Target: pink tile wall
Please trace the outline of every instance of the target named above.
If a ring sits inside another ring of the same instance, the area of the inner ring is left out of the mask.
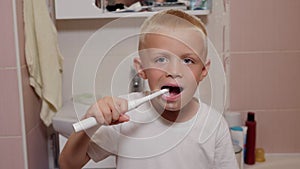
[[[266,151],[270,152],[291,153],[299,153],[300,148],[299,139],[299,134],[300,122],[299,124],[300,115],[299,111],[284,111],[278,110],[270,111],[261,111],[257,112],[257,118],[256,116],[257,124],[257,147],[264,147]]]
[[[231,99],[231,108],[238,110],[255,110],[278,109],[300,109],[300,90],[298,89],[300,85],[300,78],[299,74],[300,70],[300,53],[285,53],[276,52],[272,53],[247,53],[239,54],[231,53],[231,70],[230,68],[231,76],[230,83]]]
[[[17,73],[16,69],[8,70],[1,70],[0,68],[0,74],[1,84],[0,91],[1,95],[0,100],[0,136],[21,136],[21,122],[19,110],[20,110],[19,103],[18,85],[17,80]]]
[[[17,82],[17,74],[15,69],[11,70],[2,70],[3,66],[0,70],[0,76],[1,84],[0,91],[1,95],[0,100],[0,156],[0,168],[20,168],[20,169],[24,168],[23,150],[22,141],[21,126],[21,122],[19,108],[19,98]]]
[[[24,67],[21,69],[22,73],[22,85],[23,89],[24,107],[25,119],[26,127],[26,131],[27,133],[35,127],[41,122],[40,119],[39,112],[40,114],[41,102],[40,100],[29,83],[29,77],[27,67]]]
[[[7,0],[3,0],[5,1],[0,1],[0,9],[1,13],[0,17],[1,25],[0,38],[1,36],[0,45],[1,56],[0,59],[0,67],[15,67],[16,65],[16,58],[14,52],[14,48],[12,48],[14,45],[14,34],[12,30],[13,30],[13,20],[12,5],[11,1]]]
[[[24,107],[25,118],[26,136],[27,146],[28,164],[29,168],[32,169],[48,168],[48,164],[47,139],[47,129],[42,123],[40,119],[40,115],[41,101],[35,93],[33,89],[29,84],[28,74],[27,67],[25,67],[21,69],[22,71],[22,80]]]
[[[16,5],[17,7],[18,31],[19,41],[19,45],[20,61],[22,66],[21,70],[22,78],[23,103],[24,107],[25,119],[25,126],[27,146],[28,164],[28,168],[33,169],[37,169],[48,168],[48,161],[47,138],[47,130],[45,126],[41,123],[40,117],[41,101],[35,93],[29,82],[29,76],[25,60],[25,40],[23,18],[23,1],[18,1]]]
[[[267,153],[299,153],[300,146],[299,143],[299,134],[300,122],[299,124],[300,115],[299,111],[289,110],[260,110],[256,112],[255,119],[257,123],[256,147],[258,148],[263,147]],[[244,122],[247,116],[247,112],[242,112],[242,118]]]
[[[25,41],[24,30],[24,26],[23,5],[23,0],[18,0],[20,1],[16,1],[17,20],[18,24],[17,26],[18,30],[19,47],[19,52],[21,57],[20,58],[21,66],[25,66],[26,64],[25,59],[26,58],[22,56],[25,56]]]
[[[0,40],[0,95],[1,93],[0,102],[0,164],[0,168],[24,168],[24,162],[22,140],[20,112],[19,102],[18,83],[17,77],[16,58],[15,47],[14,43],[13,20],[12,5],[12,1],[8,0],[4,0],[0,2],[0,21],[1,19]]]
[[[300,152],[300,147],[298,144],[300,141],[300,135],[299,131],[300,127],[299,119],[300,109],[300,78],[299,74],[300,70],[300,18],[300,1],[292,0],[280,1],[282,0],[255,0],[249,1],[231,0],[230,7],[230,17],[231,21],[230,34],[231,53],[230,60],[230,102],[229,109],[242,112],[252,111],[256,112],[257,124],[257,146],[265,148],[268,153],[291,153]]]
[[[42,125],[44,124],[38,123],[40,124],[36,126],[31,130],[27,134],[27,141],[28,161],[28,168],[31,169],[45,169],[49,168],[48,163],[49,165],[48,160],[47,155],[48,157],[47,144],[47,140],[46,127]]]
[[[16,54],[15,50],[16,46],[14,41],[15,37],[13,18],[12,0],[2,0],[0,3],[0,18],[1,22],[0,37],[0,82],[1,80],[0,91],[1,94],[0,101],[0,168],[16,168],[20,169],[25,168],[23,152],[22,135],[20,111],[20,105],[18,84],[17,69]],[[15,1],[16,5],[18,29],[17,35],[19,40],[19,50],[21,66],[24,105],[26,129],[28,162],[30,169],[35,169],[48,168],[48,162],[46,129],[41,124],[39,117],[40,102],[32,89],[29,85],[27,68],[25,61],[25,43],[23,16],[23,1]]]
[[[300,14],[300,2],[296,0],[284,0],[286,1],[278,0],[253,0],[249,1],[231,0],[230,6],[231,16],[230,14],[231,24],[231,49],[233,52],[240,51],[263,51],[286,50],[300,50],[300,32],[299,34],[300,26],[299,18]]]
[[[0,156],[0,168],[3,169],[24,169],[24,160],[22,150],[22,141],[21,137],[9,137],[7,138],[1,138],[0,141],[0,151],[1,149]]]

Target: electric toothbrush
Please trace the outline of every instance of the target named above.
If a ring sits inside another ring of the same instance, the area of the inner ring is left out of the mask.
[[[166,89],[163,89],[159,91],[149,95],[142,98],[130,101],[128,101],[128,111],[134,109],[144,103],[160,95],[167,93],[170,90]],[[78,132],[92,127],[97,125],[98,124],[95,118],[94,117],[90,117],[88,118],[73,124],[73,128],[75,132]]]

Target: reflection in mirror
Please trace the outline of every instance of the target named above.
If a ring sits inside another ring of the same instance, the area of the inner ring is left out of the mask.
[[[102,8],[102,2],[105,9],[105,10],[110,12],[114,11],[119,12],[132,12],[151,11],[155,11],[164,9],[169,8],[174,8],[186,10],[186,9],[190,9],[190,0],[95,0],[95,5],[100,8]],[[199,4],[201,3],[203,7],[203,5],[208,0],[191,0],[191,2],[194,1]],[[196,8],[191,8],[194,9]]]

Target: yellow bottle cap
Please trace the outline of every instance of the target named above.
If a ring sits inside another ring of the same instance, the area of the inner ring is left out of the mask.
[[[257,148],[255,151],[255,161],[258,162],[265,162],[265,153],[263,148]]]

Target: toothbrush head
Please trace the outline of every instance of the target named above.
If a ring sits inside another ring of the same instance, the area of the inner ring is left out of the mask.
[[[169,92],[169,91],[170,90],[166,88],[159,91],[163,94],[165,94]]]

